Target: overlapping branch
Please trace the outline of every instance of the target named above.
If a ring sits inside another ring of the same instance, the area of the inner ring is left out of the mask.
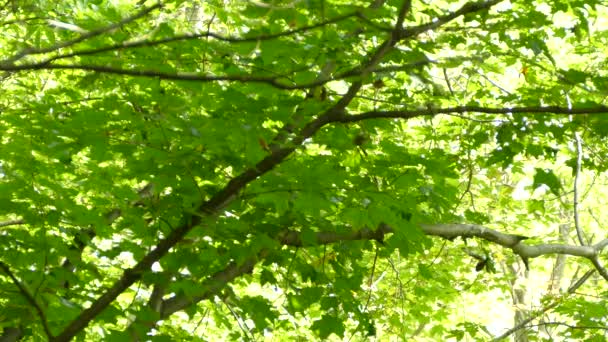
[[[299,146],[306,139],[312,136],[321,128],[331,123],[357,121],[381,116],[378,112],[348,116],[345,109],[361,88],[361,82],[356,81],[350,87],[347,93],[337,102],[306,125],[287,144],[276,149],[255,165],[229,181],[226,186],[201,205],[195,215],[184,213],[183,224],[172,230],[170,234],[159,242],[156,247],[132,268],[125,271],[121,277],[95,301],[67,326],[53,341],[68,341],[83,329],[103,310],[114,301],[116,297],[141,278],[144,272],[148,271],[154,262],[158,261],[194,227],[204,222],[204,218],[211,217],[232,201],[248,184],[277,166]],[[366,75],[377,66],[385,55],[401,40],[410,38],[418,34],[438,27],[460,16],[480,10],[486,9],[499,1],[469,3],[457,11],[432,22],[410,30],[399,27],[394,28],[389,38],[370,54],[368,60],[350,72]],[[87,66],[88,71],[118,73],[123,75],[165,77],[172,79],[169,75],[152,74],[145,71],[136,71],[124,70],[114,71],[110,68]],[[282,86],[277,79],[267,78],[255,78],[251,76],[230,76],[235,81],[268,83],[275,86]],[[35,65],[36,69],[83,69],[80,65],[58,65],[49,63]],[[236,274],[240,271],[234,268],[231,272],[218,274],[210,279],[219,277],[230,278],[232,274]],[[398,17],[404,17],[409,7],[405,0]],[[228,80],[225,76],[212,79],[206,78],[202,80]],[[27,70],[26,66],[7,66],[23,70]],[[402,112],[398,114],[394,113],[385,117],[404,116]],[[190,75],[192,80],[196,80],[195,75]],[[248,266],[241,270],[246,271]],[[255,265],[255,260],[250,261]]]
[[[526,259],[555,254],[568,255],[586,258],[592,261],[600,273],[604,271],[593,262],[608,243],[608,239],[592,246],[582,246],[562,244],[526,244],[520,235],[504,233],[481,225],[465,224],[423,224],[419,227],[425,235],[439,237],[452,241],[456,238],[475,238],[482,239],[511,250],[517,255]],[[159,305],[159,319],[165,319],[174,313],[185,309],[199,302],[210,298],[216,294],[228,283],[242,275],[251,273],[255,264],[261,260],[269,254],[270,250],[264,250],[250,257],[240,264],[233,262],[223,269],[210,276],[197,287],[197,292],[186,295],[176,295],[163,301]],[[373,240],[382,242],[387,234],[393,233],[400,228],[382,224],[375,229],[364,228],[343,233],[326,231],[316,233],[314,241],[305,244],[300,231],[286,230],[279,234],[276,240],[281,246],[300,247],[306,247],[331,244],[341,242],[363,240]],[[576,290],[582,283],[574,287]]]
[[[382,53],[373,53],[370,58],[361,65],[331,77],[300,84],[295,84],[287,80],[285,76],[260,76],[247,74],[233,75],[211,75],[189,72],[179,72],[171,73],[154,70],[130,69],[100,65],[82,64],[64,64],[52,63],[58,59],[100,53],[120,49],[151,46],[182,40],[211,37],[229,42],[252,42],[279,38],[326,26],[355,16],[364,19],[363,15],[358,12],[351,13],[312,25],[275,34],[252,37],[229,37],[209,32],[171,37],[155,41],[140,41],[125,43],[94,49],[79,51],[53,57],[37,63],[14,65],[14,61],[16,57],[0,62],[0,71],[6,71],[10,72],[40,70],[73,70],[138,77],[152,77],[167,80],[173,80],[205,82],[229,81],[247,83],[264,83],[279,89],[287,90],[306,89],[317,87],[332,81],[362,76],[372,72],[379,63],[384,55],[397,43],[414,37],[420,34],[439,27],[465,14],[487,9],[500,1],[493,0],[486,2],[482,1],[464,5],[461,9],[440,17],[430,23],[404,28],[400,27],[411,5],[408,1],[404,2],[398,14],[398,26],[391,31],[391,36],[376,50],[388,49]],[[63,47],[69,46],[86,39],[86,35],[105,29],[100,29],[86,34],[72,41],[61,43],[49,48],[21,52],[28,54],[51,52]],[[421,65],[429,61],[414,64]]]
[[[405,111],[374,111],[352,115],[345,115],[344,109],[360,88],[361,83],[355,83],[348,93],[333,107],[304,127],[298,135],[286,147],[278,148],[252,168],[234,178],[219,192],[199,208],[200,215],[186,217],[187,223],[175,229],[133,268],[125,272],[122,277],[91,306],[87,309],[59,336],[55,340],[66,341],[83,328],[117,296],[132,284],[173,246],[179,242],[191,229],[201,223],[203,215],[212,215],[229,203],[248,183],[272,169],[288,156],[299,145],[307,138],[315,134],[320,128],[331,123],[344,122],[354,122],[368,119],[387,118],[402,118],[407,119],[420,116],[447,113],[458,113],[473,112],[505,114],[510,113],[541,113],[574,114],[607,113],[608,108],[603,107],[580,109],[571,109],[559,107],[531,107],[491,108],[471,106]],[[511,249],[523,258],[532,258],[548,254],[566,254],[596,260],[598,252],[608,244],[608,239],[593,246],[574,246],[555,244],[546,244],[530,246],[520,243],[522,237],[501,233],[482,226],[470,225],[426,225],[421,228],[426,234],[452,239],[456,237],[479,237]],[[232,264],[227,268],[211,277],[207,283],[201,285],[202,293],[190,299],[205,300],[216,291],[220,280],[231,280],[239,275],[250,271],[256,261],[264,255],[259,255],[241,265]],[[332,233],[319,233],[318,242],[324,244],[340,241],[362,239],[382,240],[383,235],[392,231],[391,227],[382,227],[375,231],[363,230],[344,235],[339,235]],[[166,301],[161,305],[163,318],[192,304],[192,300],[185,302],[183,298],[176,297]],[[280,238],[282,244],[298,246],[303,242],[296,233],[289,232]],[[602,274],[606,273],[603,269],[599,269]]]

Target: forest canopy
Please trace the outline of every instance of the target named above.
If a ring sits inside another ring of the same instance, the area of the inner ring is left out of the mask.
[[[601,1],[251,0],[140,0],[0,0],[0,341],[201,341],[234,340],[277,341],[440,341],[444,340],[607,341],[608,295],[605,222],[608,218],[608,159],[608,7]]]

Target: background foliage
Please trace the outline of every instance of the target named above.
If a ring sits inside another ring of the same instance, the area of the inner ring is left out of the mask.
[[[215,1],[23,1],[1,0],[0,71],[0,227],[0,323],[3,341],[134,340],[449,340],[606,340],[606,271],[603,267],[606,185],[608,120],[606,59],[608,42],[607,7],[600,1],[349,1],[331,0]]]

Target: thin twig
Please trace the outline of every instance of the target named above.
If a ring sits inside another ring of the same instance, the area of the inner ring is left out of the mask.
[[[499,89],[501,91],[508,95],[512,95],[512,93],[499,85],[484,74],[481,72],[477,70],[476,71],[480,76],[486,80],[495,87]]]
[[[452,97],[455,97],[454,91],[453,90],[447,73],[447,69],[445,67],[443,68],[442,69],[443,73],[446,84],[450,93]]]
[[[290,36],[323,27],[353,17],[357,17],[360,15],[356,12],[353,12],[311,25],[274,34],[260,35],[248,37],[240,37],[226,36],[216,33],[208,31],[204,33],[192,33],[182,34],[156,40],[139,40],[128,42],[124,42],[102,47],[90,49],[85,49],[53,57],[44,61],[47,63],[56,60],[79,56],[90,55],[118,50],[122,50],[143,47],[150,47],[163,44],[188,40],[193,40],[213,38],[220,41],[231,43],[241,43],[265,41]]]
[[[12,272],[7,264],[0,261],[0,268],[11,279],[14,284],[18,288],[20,292],[26,299],[35,309],[37,312],[45,333],[50,340],[53,336],[48,325],[48,322],[45,314],[41,307],[36,300],[32,295],[28,289],[20,282]]]
[[[581,245],[585,245],[584,236],[579,220],[579,213],[578,206],[579,208],[578,193],[578,184],[580,176],[582,160],[582,148],[581,139],[577,131],[574,135],[576,143],[577,157],[577,161],[573,189],[573,200],[574,222],[578,240]]]
[[[51,52],[74,45],[83,41],[116,29],[136,20],[143,17],[152,11],[162,6],[160,2],[159,2],[154,5],[143,9],[134,15],[126,18],[117,23],[81,34],[80,36],[74,39],[58,43],[49,47],[43,48],[31,48],[25,49],[8,59],[0,62],[1,63],[11,64],[24,57],[30,55],[42,54]]]
[[[373,281],[377,263],[379,252],[379,248],[377,243],[375,246],[375,251],[374,258],[372,266],[371,273],[368,285],[369,289],[368,290],[368,294],[366,302],[362,310],[360,311],[364,312],[368,311],[368,307],[371,300],[371,298],[373,290]],[[359,330],[361,327],[361,321],[353,331],[348,340],[350,342],[354,336]]]
[[[560,299],[556,299],[550,304],[546,306],[540,310],[532,314],[527,318],[523,320],[515,326],[499,336],[494,338],[492,341],[497,342],[502,340],[523,328],[529,323],[540,316],[544,314],[550,310],[558,306],[563,301]],[[591,269],[584,274],[580,279],[567,290],[567,294],[571,294],[575,292],[579,287],[583,285],[596,270],[595,269]]]
[[[518,107],[493,108],[477,106],[464,106],[441,108],[434,108],[407,110],[379,111],[372,111],[356,114],[344,116],[340,118],[339,122],[345,123],[350,122],[356,122],[370,119],[389,118],[397,118],[408,119],[416,117],[431,116],[441,114],[474,112],[490,114],[505,114],[522,113],[533,114],[538,113],[567,114],[571,115],[582,114],[608,114],[608,106],[600,106],[589,108],[568,108],[556,106]]]
[[[227,300],[222,300],[222,301],[228,309],[233,316],[242,332],[244,333],[246,338],[251,341],[255,341],[255,339],[249,328],[242,318],[234,311],[228,303]]]
[[[562,322],[543,322],[543,323],[527,325],[527,327],[537,327],[549,325],[564,326],[572,330],[577,330],[575,329],[582,330],[588,329],[597,330],[608,330],[608,327],[604,326],[587,326],[573,325]]]

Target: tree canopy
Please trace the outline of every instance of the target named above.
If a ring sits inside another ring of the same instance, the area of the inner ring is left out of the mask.
[[[608,106],[608,7],[599,0],[517,1],[305,0],[167,0],[163,2],[126,0],[0,0],[0,315],[1,341],[345,340],[573,340],[606,341],[608,309],[608,271],[604,268],[608,193]]]

